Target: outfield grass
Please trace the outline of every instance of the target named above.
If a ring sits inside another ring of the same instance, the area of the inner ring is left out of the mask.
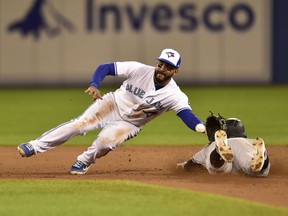
[[[216,87],[186,87],[181,89],[188,95],[195,114],[197,114],[201,119],[205,120],[210,110],[215,113],[219,113],[226,117],[238,117],[244,122],[247,132],[250,137],[260,136],[264,138],[267,144],[287,145],[288,141],[288,123],[286,115],[288,103],[287,97],[288,93],[288,86],[226,87]],[[81,114],[87,108],[91,102],[91,98],[84,93],[85,88],[73,88],[19,89],[11,88],[9,89],[0,89],[1,101],[0,114],[1,112],[0,137],[0,145],[13,145],[31,140],[36,138],[46,131]],[[127,142],[126,145],[182,145],[205,144],[207,141],[205,135],[195,133],[188,129],[173,111],[164,114],[148,124],[143,129],[137,137]],[[97,135],[98,131],[88,133],[85,137],[77,137],[69,141],[66,145],[75,144],[79,144],[90,145]],[[101,89],[102,94],[114,89],[112,88]]]
[[[79,181],[57,180],[0,180],[0,215],[11,216],[19,215],[24,216],[60,215],[63,216],[103,215],[108,216],[112,215],[123,216],[174,216],[196,215],[215,216],[219,215],[248,216],[283,216],[288,214],[288,209],[274,207],[236,199],[232,199],[225,197],[189,191],[149,185],[124,181]]]

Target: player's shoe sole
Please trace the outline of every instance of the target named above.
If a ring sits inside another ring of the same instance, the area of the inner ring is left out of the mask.
[[[70,171],[68,172],[72,175],[85,175],[88,170],[86,171]]]
[[[253,140],[253,147],[255,151],[255,153],[251,161],[251,169],[255,172],[260,172],[263,167],[265,160],[265,144],[263,139],[259,137],[258,137]]]
[[[217,151],[218,153],[224,161],[228,162],[232,162],[234,158],[233,153],[231,147],[228,146],[227,137],[227,136],[226,132],[222,130],[217,130],[215,134],[215,139]]]

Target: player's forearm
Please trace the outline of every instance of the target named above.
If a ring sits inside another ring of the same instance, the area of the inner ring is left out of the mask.
[[[197,132],[204,133],[205,131],[205,125],[201,119],[194,114],[191,110],[187,109],[182,111],[177,114],[188,127],[193,130]]]
[[[99,87],[103,79],[108,75],[115,76],[115,68],[114,63],[106,63],[104,64],[100,64],[102,65],[98,66],[93,75],[90,84],[90,86],[93,86],[97,88]]]

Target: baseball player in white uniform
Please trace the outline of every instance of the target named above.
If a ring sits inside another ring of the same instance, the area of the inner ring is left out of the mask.
[[[38,138],[27,143],[20,144],[17,148],[22,157],[29,157],[36,154],[45,152],[58,146],[64,143],[68,140],[78,135],[84,135],[90,131],[102,128],[96,139],[88,149],[78,156],[76,161],[70,170],[70,174],[85,174],[91,165],[95,163],[97,159],[105,155],[127,140],[136,136],[140,131],[143,126],[161,114],[167,111],[174,110],[188,127],[197,132],[205,133],[205,124],[193,113],[187,97],[180,89],[172,77],[178,73],[181,62],[181,56],[176,50],[170,49],[164,49],[158,58],[156,67],[147,65],[133,61],[105,63],[96,68],[89,87],[85,92],[93,97],[94,103],[78,117],[62,124],[46,132]],[[125,77],[126,79],[118,90],[108,93],[102,97],[98,89],[102,80],[108,75],[113,76]]]
[[[207,135],[210,143],[194,155],[190,160],[177,164],[177,166],[185,170],[193,171],[193,168],[200,167],[205,167],[210,174],[220,173],[243,173],[250,176],[257,177],[264,177],[268,175],[270,170],[270,162],[265,144],[263,139],[258,137],[254,139],[247,138],[244,126],[241,120],[236,118],[228,118],[225,122],[224,128],[213,132],[213,130],[209,131],[209,126],[207,122],[206,123]]]

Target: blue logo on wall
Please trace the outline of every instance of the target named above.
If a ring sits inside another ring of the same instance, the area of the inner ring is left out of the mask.
[[[18,32],[24,37],[28,36],[31,34],[36,40],[39,39],[41,32],[45,32],[49,37],[54,37],[60,34],[62,29],[66,29],[70,32],[74,32],[76,28],[70,21],[57,11],[50,0],[35,0],[23,18],[13,22],[8,26],[7,30],[10,32]],[[52,20],[56,22],[56,26],[50,26],[45,16],[51,16]],[[44,15],[44,7],[46,12],[47,11]]]

